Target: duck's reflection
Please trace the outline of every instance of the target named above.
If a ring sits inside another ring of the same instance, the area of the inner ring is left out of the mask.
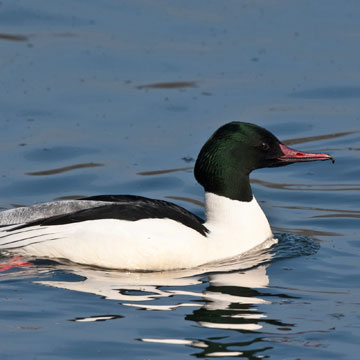
[[[262,265],[244,272],[222,273],[213,274],[209,276],[209,286],[203,293],[203,298],[207,301],[205,305],[191,314],[186,316],[186,319],[195,321],[202,326],[210,328],[235,329],[238,330],[257,330],[263,328],[258,319],[266,318],[266,314],[260,313],[256,305],[261,304],[269,304],[269,301],[259,296],[259,292],[255,288],[265,288],[269,283],[269,279],[266,273],[266,266]]]
[[[135,306],[148,310],[159,309],[154,303],[157,298],[169,298],[178,295],[189,296],[190,300],[202,298],[205,302],[203,307],[211,309],[223,308],[234,302],[249,304],[267,303],[267,301],[256,297],[253,288],[265,288],[269,283],[269,279],[266,273],[266,263],[272,258],[272,254],[262,248],[255,252],[214,264],[205,265],[199,268],[164,272],[135,272],[117,271],[79,266],[73,264],[56,266],[56,270],[61,270],[78,276],[79,281],[37,281],[37,283],[49,286],[99,295],[107,299],[121,301],[122,305]],[[241,296],[233,289],[247,289],[247,292]],[[202,285],[195,291],[189,291],[196,285]],[[193,306],[200,306],[198,301]],[[178,306],[184,306],[181,302]],[[208,286],[204,289],[206,282]]]
[[[61,264],[61,269],[79,276],[78,281],[37,281],[41,284],[49,286],[99,295],[106,299],[120,301],[123,306],[135,307],[144,310],[168,311],[187,307],[185,319],[207,328],[226,329],[240,331],[245,334],[262,329],[265,323],[274,323],[274,320],[268,319],[263,306],[271,303],[267,288],[269,284],[269,278],[267,274],[267,267],[272,255],[263,249],[248,255],[221,263],[201,267],[197,269],[166,272],[136,273],[102,270],[71,265],[67,266]],[[225,356],[244,356],[243,351],[234,351],[234,346],[239,349],[246,345],[241,342],[224,343],[225,339],[196,339],[150,338],[146,337],[138,340],[145,342],[161,343],[190,346],[196,348],[201,348],[202,353],[195,356]],[[120,315],[106,315],[93,314],[88,317],[71,319],[78,322],[103,321],[115,319]]]

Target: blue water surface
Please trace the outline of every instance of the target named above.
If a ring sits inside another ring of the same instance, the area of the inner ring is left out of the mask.
[[[280,242],[273,247],[220,264],[182,271],[151,273],[133,273],[89,268],[76,265],[38,260],[31,266],[18,266],[0,271],[0,359],[167,359],[209,358],[282,359],[358,359],[360,338],[359,243],[360,164],[359,160],[360,78],[360,9],[358,1],[227,0],[165,1],[123,0],[85,1],[3,0],[0,5],[0,142],[1,160],[0,207],[4,209],[46,201],[99,194],[135,194],[174,201],[203,217],[203,191],[193,178],[192,169],[199,149],[212,132],[223,123],[236,120],[253,122],[267,128],[292,147],[307,151],[330,152],[337,162],[310,163],[257,171],[252,176],[253,189]],[[0,265],[5,265],[9,258],[2,256]]]

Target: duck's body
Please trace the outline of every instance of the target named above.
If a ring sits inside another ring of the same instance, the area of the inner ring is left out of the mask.
[[[78,263],[109,268],[133,270],[164,270],[188,268],[236,256],[257,246],[272,237],[270,225],[251,191],[248,174],[254,169],[267,166],[277,166],[299,161],[325,160],[331,158],[325,154],[308,154],[294,151],[285,147],[269,132],[252,124],[242,123],[229,123],[218,129],[201,150],[195,168],[195,177],[205,189],[205,222],[195,215],[172,203],[135,196],[98,196],[77,200],[50,203],[27,208],[9,210],[0,214],[0,251],[44,258],[66,259]],[[241,154],[245,144],[248,155]],[[256,147],[260,139],[260,148]]]
[[[67,202],[66,210],[88,205],[88,208],[49,218],[32,221],[26,224],[5,227],[0,235],[1,247],[10,252],[25,255],[32,254],[42,258],[67,259],[74,262],[109,268],[135,270],[164,270],[194,267],[210,262],[240,254],[258,245],[273,236],[266,217],[254,197],[250,202],[244,202],[209,193],[205,193],[206,222],[184,209],[169,202],[133,196],[121,196],[99,197],[110,201],[83,200],[79,203],[72,204]],[[13,220],[21,220],[17,214],[32,208],[19,208],[2,213],[9,223],[9,214]],[[47,208],[56,206],[65,212],[65,205],[60,202],[47,204]],[[241,236],[245,241],[239,241],[239,229],[241,229]],[[36,215],[41,216],[41,212]]]

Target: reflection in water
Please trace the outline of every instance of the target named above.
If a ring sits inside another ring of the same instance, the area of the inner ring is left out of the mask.
[[[79,317],[71,320],[71,321],[80,322],[94,322],[112,320],[121,318],[124,316],[114,315],[98,315],[100,316],[93,315],[95,316],[85,317]]]
[[[247,331],[257,331],[261,329],[263,321],[269,321],[265,312],[259,310],[258,306],[272,303],[257,289],[265,289],[269,284],[269,279],[266,273],[267,265],[263,264],[247,270],[233,270],[242,266],[242,262],[237,259],[237,266],[233,263],[203,267],[203,269],[153,273],[135,273],[108,271],[79,267],[66,267],[62,269],[82,277],[81,281],[38,281],[39,284],[100,295],[104,298],[120,301],[123,306],[132,307],[149,311],[173,311],[179,308],[187,308],[185,320],[191,321],[203,327],[227,330]],[[215,357],[243,355],[243,351],[237,350],[244,347],[246,343],[224,343],[225,339],[202,339],[145,337],[137,340],[144,342],[188,346],[201,350],[202,355]],[[76,322],[91,322],[112,320],[122,315],[100,315],[96,314],[91,316],[71,319]],[[270,253],[259,252],[262,261],[269,261],[271,257]],[[204,290],[202,285],[205,281],[209,282]],[[159,299],[163,299],[162,304],[157,304]],[[250,259],[244,262],[250,265]],[[263,348],[252,351],[263,351]]]
[[[71,165],[65,167],[53,169],[26,173],[26,175],[37,176],[42,176],[53,175],[78,169],[94,167],[104,166],[104,164],[89,162],[91,163],[83,163],[79,164]]]
[[[273,206],[275,207],[285,209],[296,210],[311,211],[323,213],[326,213],[324,214],[313,215],[312,218],[332,218],[330,217],[339,218],[360,218],[360,211],[358,210],[333,209],[328,208],[310,207],[306,206],[302,206],[296,205],[298,206]]]
[[[284,144],[289,145],[301,144],[309,142],[332,139],[349,135],[356,133],[355,131],[351,131],[347,132],[344,132],[329,134],[314,136],[309,137],[297,138],[285,140],[283,142]]]
[[[215,344],[217,343],[213,341],[201,341],[182,339],[159,339],[143,338],[139,341],[145,342],[167,344],[179,345],[183,345],[190,346],[196,348],[201,348],[205,349],[201,354],[197,354],[197,357],[206,357],[204,356],[213,357],[232,357],[244,355],[244,352],[240,351],[232,351],[228,349],[229,348],[222,343]],[[233,344],[229,344],[229,347],[237,346],[241,345],[239,343]]]
[[[301,228],[295,229],[294,228],[288,229],[281,227],[273,227],[273,230],[283,233],[287,233],[290,231],[294,234],[304,236],[320,242],[321,240],[317,237],[322,236],[340,236],[343,234],[327,231],[320,231],[318,230]],[[318,244],[314,242],[313,244],[317,245],[318,247]]]
[[[209,286],[203,293],[203,298],[207,301],[205,305],[191,314],[186,316],[186,319],[195,321],[202,326],[210,328],[245,330],[258,330],[262,328],[259,319],[266,318],[266,315],[258,311],[256,304],[270,304],[270,302],[260,297],[260,293],[253,288],[263,288],[269,285],[269,279],[266,273],[266,266],[263,265],[244,272],[226,273],[218,273],[209,276]]]
[[[138,172],[137,175],[147,176],[152,175],[159,175],[176,172],[183,171],[193,170],[193,167],[185,167],[183,168],[178,168],[170,169],[158,170],[148,171]]]
[[[288,330],[293,328],[294,324],[284,323],[277,319],[270,319],[265,310],[268,304],[293,298],[288,295],[279,293],[278,287],[273,293],[267,269],[274,261],[295,256],[314,254],[319,246],[309,238],[287,234],[275,234],[279,242],[274,245],[274,241],[266,243],[263,247],[234,258],[192,269],[162,272],[132,272],[108,270],[70,264],[61,264],[50,261],[35,260],[35,265],[27,269],[20,269],[16,272],[0,274],[0,278],[13,277],[16,273],[20,276],[32,276],[36,274],[37,284],[97,295],[106,300],[114,300],[120,302],[119,312],[126,307],[149,311],[175,311],[180,310],[186,320],[205,328],[217,329],[222,331],[233,330],[242,333],[241,342],[231,336],[227,336],[193,339],[189,337],[182,338],[160,337],[143,337],[137,340],[142,342],[194,347],[198,350],[197,357],[243,356],[252,359],[259,359],[263,357],[262,353],[270,347],[265,347],[262,340],[259,336],[249,338],[247,334],[260,331],[265,324]],[[76,317],[69,320],[80,323],[101,322],[123,318],[122,314],[103,314],[95,313],[85,317]],[[52,275],[56,274],[61,276],[60,281],[38,280],[40,276],[48,276],[49,270]]]
[[[170,82],[156,83],[144,85],[137,86],[138,89],[175,89],[192,87],[196,87],[196,83],[192,81],[183,81],[181,82]]]
[[[297,190],[316,191],[356,191],[360,190],[360,184],[305,184],[283,183],[279,183],[261,180],[260,179],[252,178],[251,183],[263,186],[264,187],[273,189],[290,190],[294,190],[299,191]]]
[[[272,348],[273,347],[263,347],[250,350],[240,351],[234,351],[234,348],[245,349],[250,347],[255,346],[263,340],[259,337],[249,341],[241,341],[225,343],[221,341],[223,339],[218,339],[214,338],[200,341],[196,340],[168,339],[154,339],[144,338],[139,340],[146,342],[169,344],[178,345],[185,345],[190,346],[196,348],[201,348],[203,349],[202,353],[196,354],[196,357],[235,357],[239,356],[248,358],[249,359],[263,359],[265,355],[260,355],[256,356],[257,353],[263,352]]]
[[[318,88],[312,89],[296,92],[291,93],[289,96],[296,98],[311,99],[341,99],[356,98],[360,97],[360,86],[330,86],[328,87]]]
[[[15,41],[27,41],[28,39],[29,38],[23,35],[18,35],[10,34],[0,33],[0,40]]]
[[[204,202],[194,199],[186,197],[180,196],[165,196],[165,198],[174,200],[178,200],[186,202],[197,205],[201,207],[203,207],[205,206]]]

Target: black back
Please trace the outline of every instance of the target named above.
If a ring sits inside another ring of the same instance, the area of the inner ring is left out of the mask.
[[[126,195],[101,195],[79,199],[82,200],[88,200],[110,202],[108,204],[67,214],[54,216],[28,223],[15,228],[19,229],[37,225],[45,226],[60,225],[85,221],[90,220],[109,219],[113,219],[133,221],[151,218],[170,219],[181,223],[197,231],[206,237],[208,230],[203,224],[203,220],[185,209],[173,203],[161,200],[156,200],[140,196]]]

